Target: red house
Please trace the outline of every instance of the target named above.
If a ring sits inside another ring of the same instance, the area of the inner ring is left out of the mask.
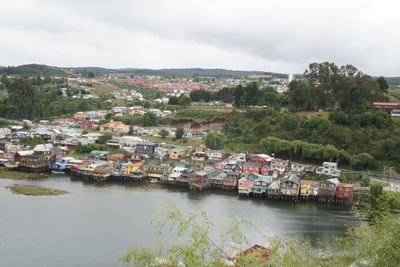
[[[272,158],[269,156],[265,154],[255,154],[250,156],[250,160],[251,162],[255,162],[259,163],[263,165],[269,164],[269,162],[270,162]]]
[[[336,195],[335,193],[336,199],[346,199],[351,200],[353,197],[353,185],[351,184],[338,184],[336,188]]]
[[[243,168],[242,172],[246,174],[247,173],[255,173],[260,174],[262,164],[261,164],[257,162],[247,162],[243,164]]]

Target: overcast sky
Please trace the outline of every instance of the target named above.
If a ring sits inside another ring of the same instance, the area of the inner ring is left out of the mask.
[[[16,65],[28,63],[39,63],[60,66],[84,66],[154,68],[194,67],[257,70],[291,73],[301,73],[312,61],[333,61],[339,64],[352,64],[366,73],[377,75],[400,75],[400,1],[379,0],[197,0],[13,0],[0,0],[0,65]]]

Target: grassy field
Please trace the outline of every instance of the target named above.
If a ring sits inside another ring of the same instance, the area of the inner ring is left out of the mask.
[[[46,187],[29,185],[13,185],[6,188],[10,189],[13,193],[17,194],[21,194],[31,196],[49,196],[67,194],[68,192],[63,190],[55,189]]]
[[[204,140],[202,139],[193,139],[195,138],[187,139],[176,139],[173,137],[168,137],[164,138],[155,136],[147,136],[144,138],[148,139],[153,142],[159,143],[163,143],[180,146],[191,146],[195,147],[200,145],[204,143]]]
[[[0,169],[0,179],[17,179],[15,180],[22,179],[32,179],[30,180],[37,179],[43,179],[48,177],[48,174],[34,173],[25,172],[13,171],[8,171],[7,169],[1,168]]]
[[[400,88],[398,87],[394,87],[396,88],[389,88],[388,93],[388,98],[389,98],[388,100],[392,102],[400,102]]]
[[[94,86],[93,84],[92,94],[100,96],[110,94],[113,92],[117,91],[118,92],[122,91],[120,87],[110,84],[100,84],[102,85],[95,84]]]

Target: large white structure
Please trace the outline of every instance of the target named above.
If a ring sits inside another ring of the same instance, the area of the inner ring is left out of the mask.
[[[337,178],[340,177],[341,171],[337,169],[337,163],[333,162],[324,162],[322,166],[317,168],[316,170],[316,174],[322,174],[333,177]]]

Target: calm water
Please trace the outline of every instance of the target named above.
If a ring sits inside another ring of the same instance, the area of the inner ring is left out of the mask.
[[[119,266],[118,259],[130,245],[135,244],[151,248],[155,247],[156,239],[154,227],[150,223],[150,215],[155,212],[161,212],[169,201],[173,202],[184,212],[194,211],[198,209],[206,211],[210,215],[217,226],[224,226],[230,222],[229,215],[233,214],[240,218],[248,219],[256,225],[259,231],[270,236],[275,235],[285,238],[300,236],[310,238],[316,244],[320,241],[330,240],[334,236],[343,235],[345,227],[357,221],[349,208],[328,207],[317,203],[291,203],[261,199],[243,199],[231,194],[217,193],[195,193],[184,190],[164,188],[158,185],[129,186],[123,185],[102,185],[86,184],[79,181],[72,181],[66,177],[56,177],[39,181],[20,181],[0,179],[0,266],[39,266],[43,267],[52,266]],[[41,185],[67,190],[70,194],[58,196],[39,196],[33,197],[12,194],[5,186],[15,183]],[[250,240],[257,242],[260,238],[256,231],[248,230],[247,234]]]

